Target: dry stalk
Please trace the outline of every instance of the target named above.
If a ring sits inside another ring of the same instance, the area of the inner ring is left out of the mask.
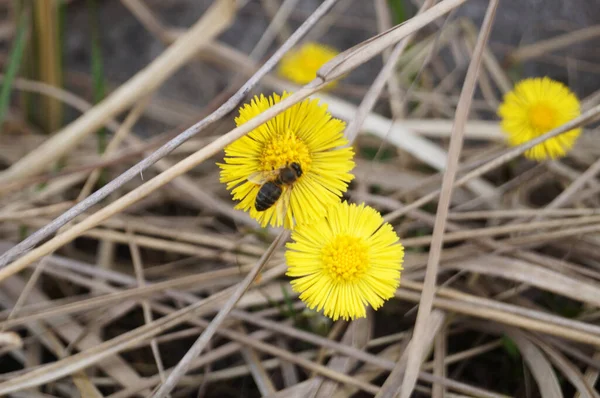
[[[426,328],[432,307],[436,288],[436,282],[443,241],[443,235],[446,228],[446,220],[463,142],[464,126],[468,117],[471,100],[473,96],[484,50],[490,33],[498,4],[498,0],[492,0],[489,4],[467,73],[457,108],[454,127],[450,142],[448,162],[442,183],[441,192],[434,227],[427,266],[423,291],[419,305],[419,309],[407,360],[406,371],[404,375],[403,382],[399,390],[401,398],[409,398],[415,386],[427,342],[421,340],[426,334]]]
[[[566,320],[561,317],[508,304],[503,303],[477,296],[470,295],[446,288],[442,288],[437,291],[439,295],[434,298],[434,306],[440,309],[483,319],[489,322],[497,322],[551,335],[586,344],[600,346],[600,334],[596,327],[580,322]],[[420,294],[410,291],[409,287],[422,291],[422,285],[411,281],[407,281],[405,277],[405,284],[408,288],[401,288],[394,294],[397,298],[419,303]]]
[[[284,0],[273,17],[271,22],[250,54],[249,57],[255,60],[262,58],[274,40],[278,32],[280,32],[285,27],[287,20],[291,13],[297,6],[298,0]]]
[[[512,62],[522,62],[536,58],[544,54],[564,48],[574,44],[582,42],[600,36],[600,26],[596,25],[562,35],[521,47],[511,53],[509,57]]]
[[[395,119],[404,118],[404,113],[405,113],[403,101],[401,101],[402,93],[402,89],[399,80],[395,73],[389,76],[387,83],[387,88],[390,95],[389,101],[392,114]],[[384,0],[375,0],[374,5],[377,18],[377,24],[380,32],[386,31],[392,27],[392,19],[390,10],[386,1]],[[390,56],[390,51],[386,49],[383,53],[383,61],[387,63]]]
[[[458,7],[467,0],[446,0],[441,2],[419,15],[407,21],[403,24],[395,27],[345,51],[337,57],[322,66],[318,73],[319,76],[328,81],[332,81],[341,77],[349,71],[354,69],[366,61],[366,59],[371,59],[413,32],[423,27]]]
[[[125,333],[111,340],[98,344],[94,347],[58,361],[37,368],[21,376],[15,377],[0,384],[0,394],[8,394],[12,392],[34,387],[60,378],[85,368],[97,362],[110,357],[116,353],[127,348],[137,341],[149,339],[178,324],[199,309],[229,296],[234,290],[226,289],[206,299],[199,301],[195,304],[176,311],[162,318],[146,325]]]
[[[515,328],[504,326],[500,328],[517,346],[524,360],[537,383],[540,393],[543,397],[556,398],[563,398],[560,384],[556,374],[550,363],[543,353],[529,337],[527,334]]]
[[[435,337],[434,344],[434,375],[441,378],[445,378],[447,373],[446,365],[448,348],[447,344],[448,324],[446,323],[441,330],[439,334]],[[432,398],[443,398],[446,396],[447,392],[444,386],[438,383],[434,383],[432,387]]]
[[[412,338],[400,357],[396,362],[392,371],[385,381],[376,397],[377,398],[395,397],[401,386],[403,378],[407,371],[408,361],[411,351],[411,346],[415,344],[425,344],[428,348],[432,345],[436,335],[443,326],[446,320],[446,314],[442,311],[438,310],[434,310],[431,315],[427,320],[427,324],[428,328],[425,330],[425,334],[419,342]],[[422,352],[423,357],[419,360],[426,360],[426,353],[424,349]],[[417,378],[421,374],[420,370],[417,370]]]
[[[416,33],[412,33],[397,44],[389,56],[384,66],[381,70],[363,98],[357,111],[349,123],[345,131],[346,136],[351,143],[355,140],[362,125],[365,119],[372,109],[375,103],[379,97],[385,85],[389,80],[395,70],[397,61],[400,56],[414,37]],[[424,2],[419,11],[421,13],[428,9],[434,2],[429,0]]]
[[[256,264],[248,273],[242,282],[238,285],[212,322],[208,326],[170,374],[167,379],[152,396],[154,398],[161,398],[167,396],[176,385],[178,381],[188,370],[193,360],[200,355],[210,340],[228,316],[231,311],[258,275],[260,271],[269,260],[277,248],[286,240],[288,235],[287,231],[283,231],[273,242]]]
[[[532,339],[545,353],[554,365],[576,388],[582,396],[593,398],[599,398],[600,396],[593,386],[588,383],[581,373],[577,366],[572,363],[553,347],[548,344],[540,338],[533,337]]]
[[[559,208],[569,204],[577,198],[573,197],[591,180],[593,180],[600,171],[600,159],[599,159],[594,163],[564,190],[545,207],[546,210],[550,210]],[[539,219],[540,215],[537,216]]]
[[[550,228],[563,227],[586,224],[591,224],[600,222],[600,216],[587,216],[574,219],[563,219],[550,221],[536,222],[528,222],[485,228],[475,228],[453,232],[445,233],[443,237],[443,242],[446,243],[454,242],[466,239],[488,237],[516,232],[537,231],[544,228]],[[429,245],[432,240],[432,236],[421,236],[423,237],[408,238],[402,242],[406,247],[410,247],[424,245]]]

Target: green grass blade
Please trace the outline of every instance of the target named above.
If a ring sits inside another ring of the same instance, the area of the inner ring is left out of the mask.
[[[394,25],[400,24],[407,20],[407,14],[404,3],[404,0],[388,0],[389,5],[392,13],[392,20]]]
[[[57,5],[58,9],[57,13],[58,15],[58,34],[59,52],[60,50],[59,58],[59,62],[61,73],[61,81],[64,82],[66,53],[66,17],[67,3],[63,0],[59,0]]]
[[[91,70],[93,86],[93,97],[94,103],[98,103],[104,99],[106,91],[103,63],[102,49],[100,40],[99,19],[96,0],[87,0],[88,12],[90,23],[91,45]],[[97,131],[97,152],[100,154],[104,153],[108,144],[107,132],[104,128]],[[100,176],[98,180],[98,185],[104,186],[108,179],[106,170],[102,169]]]
[[[93,84],[93,92],[94,102],[97,103],[104,99],[106,90],[105,83],[102,53],[100,39],[99,21],[96,0],[87,0],[88,11],[90,22],[91,44],[91,69]],[[102,153],[106,150],[107,140],[105,129],[101,129],[97,134],[98,140],[98,153]]]
[[[26,38],[27,34],[28,20],[27,12],[24,9],[19,18],[16,35],[12,51],[9,57],[9,61],[0,92],[0,126],[3,124],[5,115],[9,105],[13,81],[18,73],[25,47]]]

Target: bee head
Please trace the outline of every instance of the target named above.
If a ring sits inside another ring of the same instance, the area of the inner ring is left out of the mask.
[[[292,162],[290,165],[290,166],[294,171],[296,173],[297,177],[299,177],[303,174],[300,164],[296,162]]]

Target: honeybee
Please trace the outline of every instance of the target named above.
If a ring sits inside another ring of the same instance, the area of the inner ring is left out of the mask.
[[[277,203],[278,211],[283,218],[283,213],[287,210],[292,186],[301,176],[303,172],[299,163],[292,162],[281,168],[267,172],[259,172],[252,175],[247,179],[251,182],[261,185],[255,201],[255,209],[260,212],[267,210]]]

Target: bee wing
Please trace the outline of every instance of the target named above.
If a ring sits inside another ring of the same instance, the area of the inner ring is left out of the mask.
[[[277,217],[283,221],[285,227],[285,221],[287,217],[291,216],[290,208],[290,204],[291,192],[294,187],[287,186],[279,199],[276,204],[276,211]]]
[[[271,180],[272,180],[278,175],[279,171],[277,170],[273,170],[271,171],[262,171],[256,172],[251,174],[247,179],[250,182],[258,185],[262,185]]]

